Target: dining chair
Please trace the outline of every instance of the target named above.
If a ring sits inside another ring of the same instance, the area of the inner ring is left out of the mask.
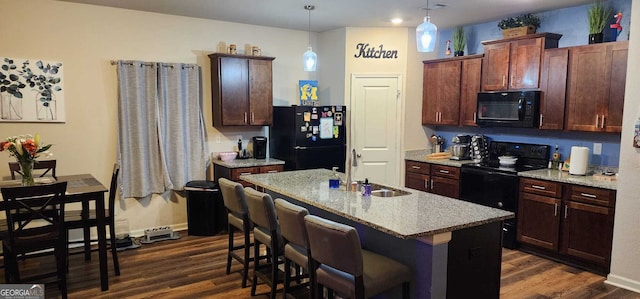
[[[269,285],[271,290],[270,299],[276,299],[277,284],[282,282],[280,271],[277,266],[280,264],[280,257],[283,253],[284,244],[277,218],[274,202],[270,195],[266,193],[259,192],[252,188],[246,186],[245,191],[249,213],[249,217],[253,225],[254,247],[254,272],[252,284],[251,295],[255,296],[256,287],[258,278],[259,278]],[[260,255],[261,245],[265,245],[266,255]],[[259,263],[262,259],[266,260],[266,264],[262,265]]]
[[[97,219],[95,209],[89,209],[88,204],[81,210],[72,210],[66,211],[65,218],[65,222],[67,230],[76,229],[83,229],[83,236],[84,250],[86,259],[90,259],[91,244],[90,227],[97,227]],[[108,207],[105,211],[105,224],[109,226],[109,241],[115,273],[116,275],[120,275],[119,262],[117,252],[115,226],[115,200],[117,192],[119,169],[120,171],[119,164],[115,163],[113,168],[109,190]]]
[[[355,228],[316,216],[306,215],[305,222],[309,239],[312,266],[315,270],[316,288],[316,295],[321,296],[324,286],[328,289],[330,299],[336,293],[342,297],[357,299],[369,298],[402,284],[402,298],[408,299],[410,295],[410,289],[411,271],[407,266],[387,257],[362,249],[358,233]]]
[[[226,271],[227,276],[230,272],[232,259],[235,259],[243,265],[242,276],[242,286],[244,289],[247,285],[249,262],[254,261],[250,254],[250,249],[254,244],[250,241],[251,224],[244,188],[242,184],[223,178],[219,178],[218,181],[222,195],[224,204],[227,211],[228,223],[227,227],[228,235],[228,249]],[[234,244],[234,231],[240,231],[243,235],[243,243],[238,245]],[[243,256],[239,255],[234,251],[243,250]]]
[[[5,263],[5,276],[6,282],[11,284],[16,283],[35,282],[42,283],[45,278],[56,276],[59,290],[63,298],[67,298],[66,272],[67,256],[66,229],[64,225],[66,182],[23,187],[4,187],[1,191],[5,205],[5,212],[8,226],[6,231],[2,233],[3,255]],[[21,275],[18,260],[18,255],[23,255],[25,259],[29,258],[30,254],[53,249],[56,262],[56,272],[44,272],[39,269],[38,273],[28,276]]]
[[[36,160],[33,169],[36,170],[44,170],[44,172],[40,173],[38,177],[44,177],[51,171],[51,175],[55,180],[56,176],[56,160]],[[11,174],[11,179],[14,180],[16,179],[16,174],[22,175],[20,163],[13,161],[15,162],[9,162],[9,167]],[[35,173],[34,176],[35,178]]]
[[[315,294],[313,283],[307,283],[301,284],[301,279],[308,278],[309,282],[313,282],[313,272],[310,263],[310,254],[308,236],[304,220],[304,217],[310,214],[306,208],[293,204],[286,200],[277,197],[274,202],[279,224],[280,225],[281,233],[285,243],[284,248],[284,280],[283,297],[286,298],[290,288],[291,279],[295,278],[298,283],[296,288],[310,286],[311,294]],[[292,263],[297,267],[295,267],[296,273],[292,277],[291,273]],[[300,266],[305,271],[300,273]]]

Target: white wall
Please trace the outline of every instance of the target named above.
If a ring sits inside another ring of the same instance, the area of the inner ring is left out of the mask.
[[[128,59],[158,62],[173,62],[196,63],[202,67],[204,113],[210,152],[230,151],[237,145],[236,135],[242,135],[246,143],[252,136],[267,134],[264,128],[218,130],[212,127],[210,75],[210,64],[207,55],[216,51],[220,43],[235,43],[241,53],[247,46],[256,45],[262,48],[262,55],[276,57],[273,63],[273,94],[275,103],[297,103],[297,80],[309,78],[309,74],[303,71],[301,57],[308,44],[308,32],[289,30],[199,19],[47,0],[0,0],[1,15],[0,20],[0,56],[7,57],[63,61],[66,111],[66,124],[25,123],[0,123],[0,137],[29,133],[40,133],[44,142],[55,144],[51,150],[58,161],[57,174],[91,173],[108,187],[113,164],[116,160],[117,94],[116,70],[109,60]],[[183,198],[166,195],[143,199],[129,199],[118,201],[116,218],[127,218],[132,231],[163,225],[185,226],[186,220],[186,206]],[[11,159],[4,151],[0,156],[0,165],[6,165]],[[0,177],[9,176],[8,167],[0,167]]]
[[[346,31],[345,27],[333,30],[326,31],[319,34],[318,39],[318,66],[317,71],[319,90],[318,94],[321,105],[344,105],[345,101],[344,96],[345,93],[344,78],[341,74],[345,74],[345,53]]]
[[[623,130],[621,136],[621,146],[619,175],[615,214],[614,234],[611,270],[606,282],[630,289],[640,293],[640,219],[639,221],[640,211],[640,149],[632,147],[634,124],[640,116],[640,87],[637,83],[637,79],[640,75],[640,6],[635,0],[632,5],[629,53],[628,59],[625,100],[623,122]]]

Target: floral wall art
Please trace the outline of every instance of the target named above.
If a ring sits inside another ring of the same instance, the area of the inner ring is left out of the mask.
[[[63,67],[62,62],[57,62],[34,59],[24,59],[3,57],[0,63],[0,122],[65,122],[64,108]]]

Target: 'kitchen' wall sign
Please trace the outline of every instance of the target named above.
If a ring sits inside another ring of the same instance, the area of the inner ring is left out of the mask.
[[[377,47],[370,47],[368,43],[358,43],[356,46],[357,53],[353,56],[356,58],[360,58],[391,59],[398,59],[398,50],[384,50],[382,43]]]

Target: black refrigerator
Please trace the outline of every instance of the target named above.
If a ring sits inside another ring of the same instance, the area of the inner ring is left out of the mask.
[[[273,124],[270,129],[270,157],[285,161],[285,170],[295,170],[338,167],[339,171],[344,172],[346,156],[346,131],[345,127],[346,115],[346,106],[273,106]]]

